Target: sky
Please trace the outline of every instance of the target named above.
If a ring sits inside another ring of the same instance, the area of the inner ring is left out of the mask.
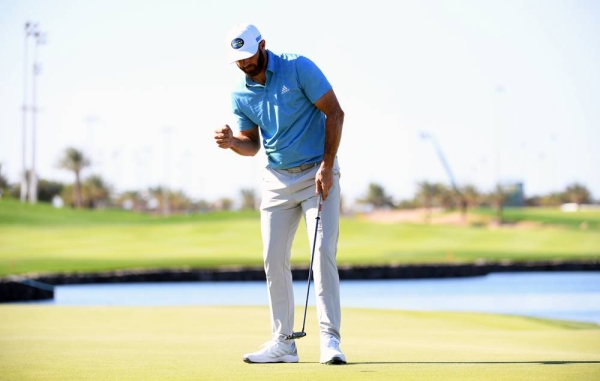
[[[183,191],[194,200],[241,199],[241,189],[255,189],[260,195],[260,177],[267,160],[262,150],[254,157],[243,157],[215,145],[212,132],[226,123],[237,130],[230,106],[230,89],[244,74],[226,61],[227,31],[238,22],[253,22],[262,33],[268,49],[276,53],[297,53],[311,58],[328,77],[345,112],[344,130],[338,154],[343,199],[352,201],[365,196],[371,183],[379,184],[395,201],[412,198],[420,181],[450,183],[451,175],[459,187],[470,183],[486,193],[500,183],[522,182],[527,197],[558,191],[575,182],[585,185],[597,200],[600,195],[600,0],[448,0],[398,1],[372,0],[368,2],[256,0],[252,1],[0,0],[0,162],[3,174],[16,184],[23,169],[23,104],[32,105],[33,82],[30,75],[36,51],[40,70],[36,78],[36,117],[26,114],[26,167],[33,163],[32,124],[36,126],[35,166],[40,178],[70,183],[75,176],[56,165],[68,146],[83,150],[93,163],[82,175],[99,174],[118,192],[160,185]],[[36,21],[40,31],[46,34],[46,43],[35,47],[33,38],[25,39],[24,24]],[[441,153],[451,169],[448,174],[437,153]]]

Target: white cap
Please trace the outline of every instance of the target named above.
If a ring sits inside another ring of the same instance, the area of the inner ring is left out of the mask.
[[[262,37],[258,29],[253,24],[238,24],[232,28],[228,34],[228,59],[230,63],[251,57],[258,51],[259,42],[262,41]]]

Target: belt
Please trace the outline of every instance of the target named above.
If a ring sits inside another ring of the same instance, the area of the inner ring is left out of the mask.
[[[312,163],[308,164],[305,164],[298,166],[290,168],[284,169],[279,169],[290,173],[299,173],[305,171],[314,167],[318,164],[316,163]]]

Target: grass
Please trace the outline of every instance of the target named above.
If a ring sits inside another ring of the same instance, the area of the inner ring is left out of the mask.
[[[242,354],[256,349],[268,336],[268,306],[221,306],[151,307],[69,306],[0,304],[0,380],[86,380],[108,379],[131,380],[307,380],[470,380],[596,380],[600,378],[600,326],[593,324],[490,314],[352,309],[343,309],[342,346],[351,363],[340,368],[318,364],[318,329],[313,306],[308,308],[307,337],[298,342],[300,364],[248,365],[241,361]],[[0,276],[18,273],[91,271],[139,267],[212,267],[230,265],[261,265],[261,248],[258,212],[215,213],[164,218],[119,211],[57,210],[45,204],[31,205],[5,199],[0,200]],[[475,260],[592,259],[600,258],[600,227],[586,214],[587,230],[579,229],[582,221],[550,211],[523,210],[513,213],[511,218],[542,223],[542,227],[530,229],[497,229],[415,224],[380,224],[357,218],[342,218],[338,259],[340,264],[372,264],[448,262],[471,262]],[[309,252],[306,230],[302,226],[294,245],[293,264],[307,265]],[[301,323],[302,309],[296,309],[296,327]]]
[[[318,363],[318,332],[314,308],[310,308],[307,320],[307,337],[297,342],[300,358],[299,364],[248,365],[241,361],[241,354],[255,350],[268,336],[268,307],[67,307],[32,305],[3,305],[0,311],[0,380],[88,380],[107,379],[130,380],[277,380],[329,380],[334,379],[355,380],[594,380],[600,379],[600,329],[597,325],[503,315],[464,313],[396,311],[353,309],[344,309],[342,348],[350,361],[347,366],[326,366]],[[300,308],[296,312],[296,322],[300,321],[302,314]]]
[[[262,263],[259,218],[258,212],[223,212],[198,215],[163,217],[111,210],[100,211],[59,209],[43,204],[34,205],[22,204],[15,200],[3,199],[0,203],[0,276],[19,274],[102,271],[129,268],[215,267],[244,265],[260,267]],[[528,229],[471,227],[401,223],[393,224],[381,224],[358,218],[342,217],[338,259],[339,265],[355,265],[421,263],[467,263],[479,260],[501,261],[550,260],[556,259],[579,260],[600,258],[600,229],[593,221],[600,220],[600,212],[590,212],[581,218],[591,222],[587,230],[573,228],[580,222],[571,214],[564,216],[558,212],[526,210],[519,211],[519,218],[537,221],[541,219],[554,221],[548,226]],[[306,229],[302,224],[293,247],[292,264],[304,267],[308,263],[310,252]]]
[[[576,212],[562,212],[559,208],[541,207],[529,207],[527,208],[505,208],[503,215],[505,222],[511,223],[526,222],[524,221],[536,222],[546,226],[557,226],[576,229],[585,229],[600,230],[600,210],[580,210]],[[474,211],[477,214],[496,217],[495,211],[490,209],[479,209]]]

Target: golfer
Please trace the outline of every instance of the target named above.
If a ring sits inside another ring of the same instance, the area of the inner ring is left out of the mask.
[[[239,131],[235,136],[228,124],[216,130],[213,136],[218,146],[244,156],[255,156],[260,149],[261,142],[268,159],[268,164],[262,174],[261,228],[263,245],[263,254],[270,308],[272,337],[256,352],[245,354],[243,360],[249,363],[299,362],[295,341],[291,338],[294,322],[294,300],[290,262],[292,244],[302,216],[309,232],[319,229],[314,243],[316,248],[313,266],[317,312],[320,331],[320,362],[326,364],[346,364],[346,358],[340,348],[340,328],[341,320],[339,279],[336,258],[339,229],[340,197],[340,171],[336,156],[341,138],[344,114],[330,83],[320,69],[309,58],[294,54],[276,54],[266,49],[266,42],[257,28],[250,24],[239,24],[232,29],[226,40],[230,63],[235,63],[245,75],[232,92],[232,106]],[[323,200],[319,227],[317,218],[319,194]]]

